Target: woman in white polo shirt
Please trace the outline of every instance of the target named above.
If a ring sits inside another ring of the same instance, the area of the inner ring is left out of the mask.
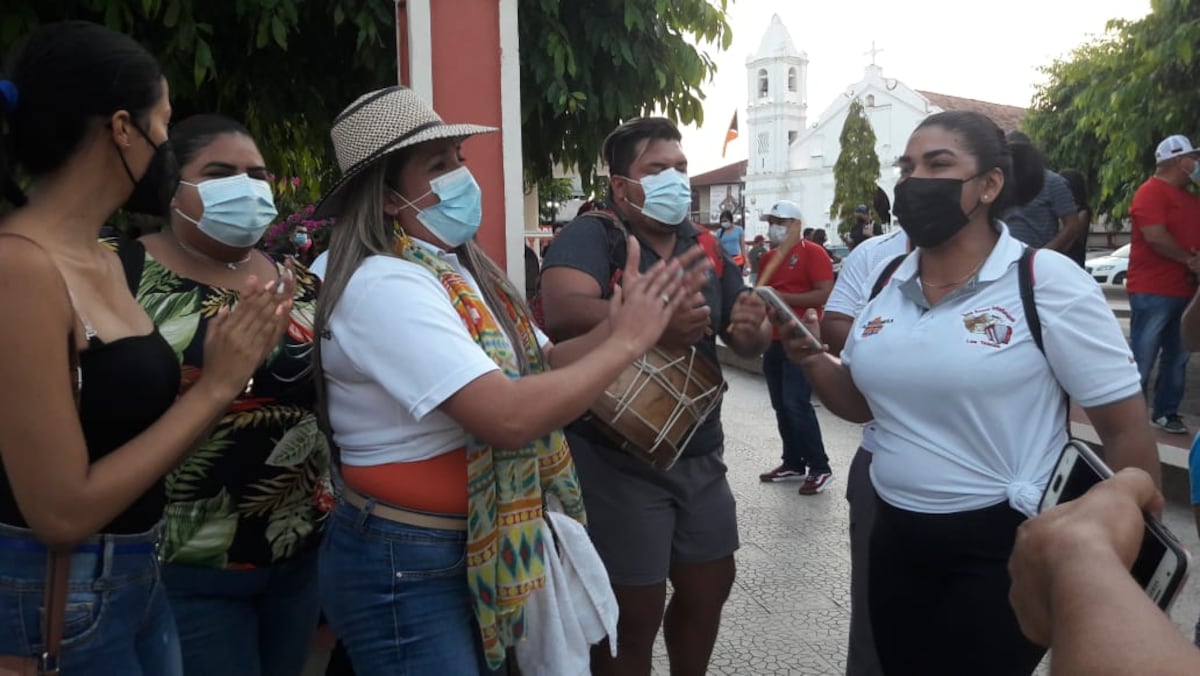
[[[460,148],[465,137],[495,131],[487,127],[445,124],[429,105],[408,89],[395,87],[364,94],[335,119],[332,135],[343,177],[317,208],[318,217],[336,216],[324,284],[316,312],[318,386],[324,411],[340,453],[342,495],[327,524],[319,559],[320,596],[328,619],[347,649],[358,674],[477,674],[495,671],[527,630],[523,604],[545,581],[546,555],[555,545],[542,539],[542,501],[553,496],[565,513],[582,521],[583,505],[569,450],[558,428],[582,414],[610,382],[657,341],[672,312],[705,278],[702,250],[639,275],[634,241],[620,296],[607,322],[589,334],[553,347],[533,326],[522,295],[474,241],[482,210],[480,188],[465,165]],[[692,275],[682,273],[688,262],[699,262]]]
[[[1006,207],[1012,186],[1010,155],[1002,132],[989,118],[970,112],[947,112],[928,117],[911,136],[900,164],[894,211],[916,249],[903,260],[879,295],[856,317],[840,360],[802,344],[795,327],[784,332],[790,357],[801,364],[821,399],[840,417],[859,422],[875,419],[876,431],[871,478],[880,500],[870,544],[869,608],[880,661],[886,674],[1016,675],[1032,673],[1045,651],[1023,638],[1007,599],[1009,582],[1006,565],[1019,523],[1033,514],[1068,432],[1064,393],[1085,409],[1105,445],[1112,467],[1137,466],[1159,475],[1137,371],[1119,327],[1094,281],[1068,259],[1050,250],[1034,256],[1034,292],[1043,332],[1045,354],[1035,344],[1023,311],[1018,285],[1018,262],[1024,248],[996,217]]]

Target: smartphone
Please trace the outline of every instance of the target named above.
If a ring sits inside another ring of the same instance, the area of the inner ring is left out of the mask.
[[[819,349],[823,348],[821,341],[810,332],[792,308],[770,287],[761,286],[754,289],[763,300],[779,314],[797,325],[810,344]]]
[[[1189,572],[1190,555],[1174,535],[1160,522],[1149,515],[1144,515],[1145,531],[1140,549],[1130,572],[1152,600],[1166,612],[1181,590]],[[1113,472],[1087,445],[1077,440],[1072,440],[1065,446],[1041,500],[1039,511],[1044,511],[1054,506],[1078,498],[1094,485],[1112,476]]]

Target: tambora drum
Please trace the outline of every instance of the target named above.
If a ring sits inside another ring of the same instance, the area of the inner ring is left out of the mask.
[[[665,471],[672,467],[698,427],[719,403],[727,387],[718,367],[692,347],[684,350],[653,349],[628,367],[591,407],[592,423],[626,451]]]

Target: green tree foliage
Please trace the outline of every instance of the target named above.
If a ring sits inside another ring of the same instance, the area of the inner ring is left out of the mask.
[[[537,183],[537,193],[539,201],[539,215],[541,224],[552,223],[555,219],[562,205],[572,197],[573,186],[571,179],[563,178],[545,177]]]
[[[873,205],[877,182],[880,175],[880,161],[875,151],[876,137],[860,100],[851,101],[839,139],[841,149],[834,167],[835,195],[830,210],[831,217],[839,221],[839,232],[847,232],[854,221],[854,207],[860,204]]]
[[[587,1],[519,0],[523,140],[526,178],[531,184],[553,173],[555,165],[579,171],[585,192],[590,190],[604,137],[622,121],[658,110],[684,124],[703,121],[701,85],[715,73],[716,65],[708,54],[695,49],[694,39],[727,49],[733,37],[725,16],[728,0],[591,0]]]
[[[258,140],[271,168],[281,176],[302,176],[301,190],[313,198],[337,170],[328,136],[332,118],[360,93],[395,82],[394,0],[38,0],[0,11],[0,48],[5,51],[40,23],[70,18],[92,20],[133,36],[159,57],[171,86],[175,120],[196,112],[220,112],[245,122]],[[716,71],[714,61],[691,43],[696,39],[728,48],[732,37],[724,15],[728,0],[605,0],[601,1],[519,0],[525,165],[530,183],[551,175],[555,164],[578,169],[590,183],[604,136],[623,120],[659,109],[682,123],[702,121],[700,85]]]
[[[1195,54],[1200,41],[1200,0],[1153,0],[1151,13],[1139,21],[1110,21],[1106,33],[1043,69],[1049,80],[1037,90],[1025,127],[1054,168],[1078,168],[1088,179],[1094,212],[1110,216],[1119,225],[1137,188],[1154,169],[1154,146],[1169,134],[1184,133],[1195,141],[1200,130],[1200,63]]]
[[[389,0],[208,0],[40,0],[22,3],[0,16],[0,47],[6,51],[39,24],[64,19],[88,19],[131,35],[158,56],[170,85],[175,120],[200,112],[219,112],[244,122],[255,136],[270,168],[281,175],[302,177],[300,189],[315,198],[323,182],[337,171],[328,135],[333,116],[362,92],[395,82],[394,4]]]

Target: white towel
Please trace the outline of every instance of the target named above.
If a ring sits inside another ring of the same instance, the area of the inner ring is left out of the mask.
[[[522,673],[532,676],[587,676],[590,672],[590,647],[608,636],[612,655],[616,657],[618,606],[605,569],[584,527],[564,514],[546,511],[543,516],[554,528],[543,523],[543,536],[547,546],[545,586],[531,595],[526,602],[526,636],[516,647],[517,659]]]

